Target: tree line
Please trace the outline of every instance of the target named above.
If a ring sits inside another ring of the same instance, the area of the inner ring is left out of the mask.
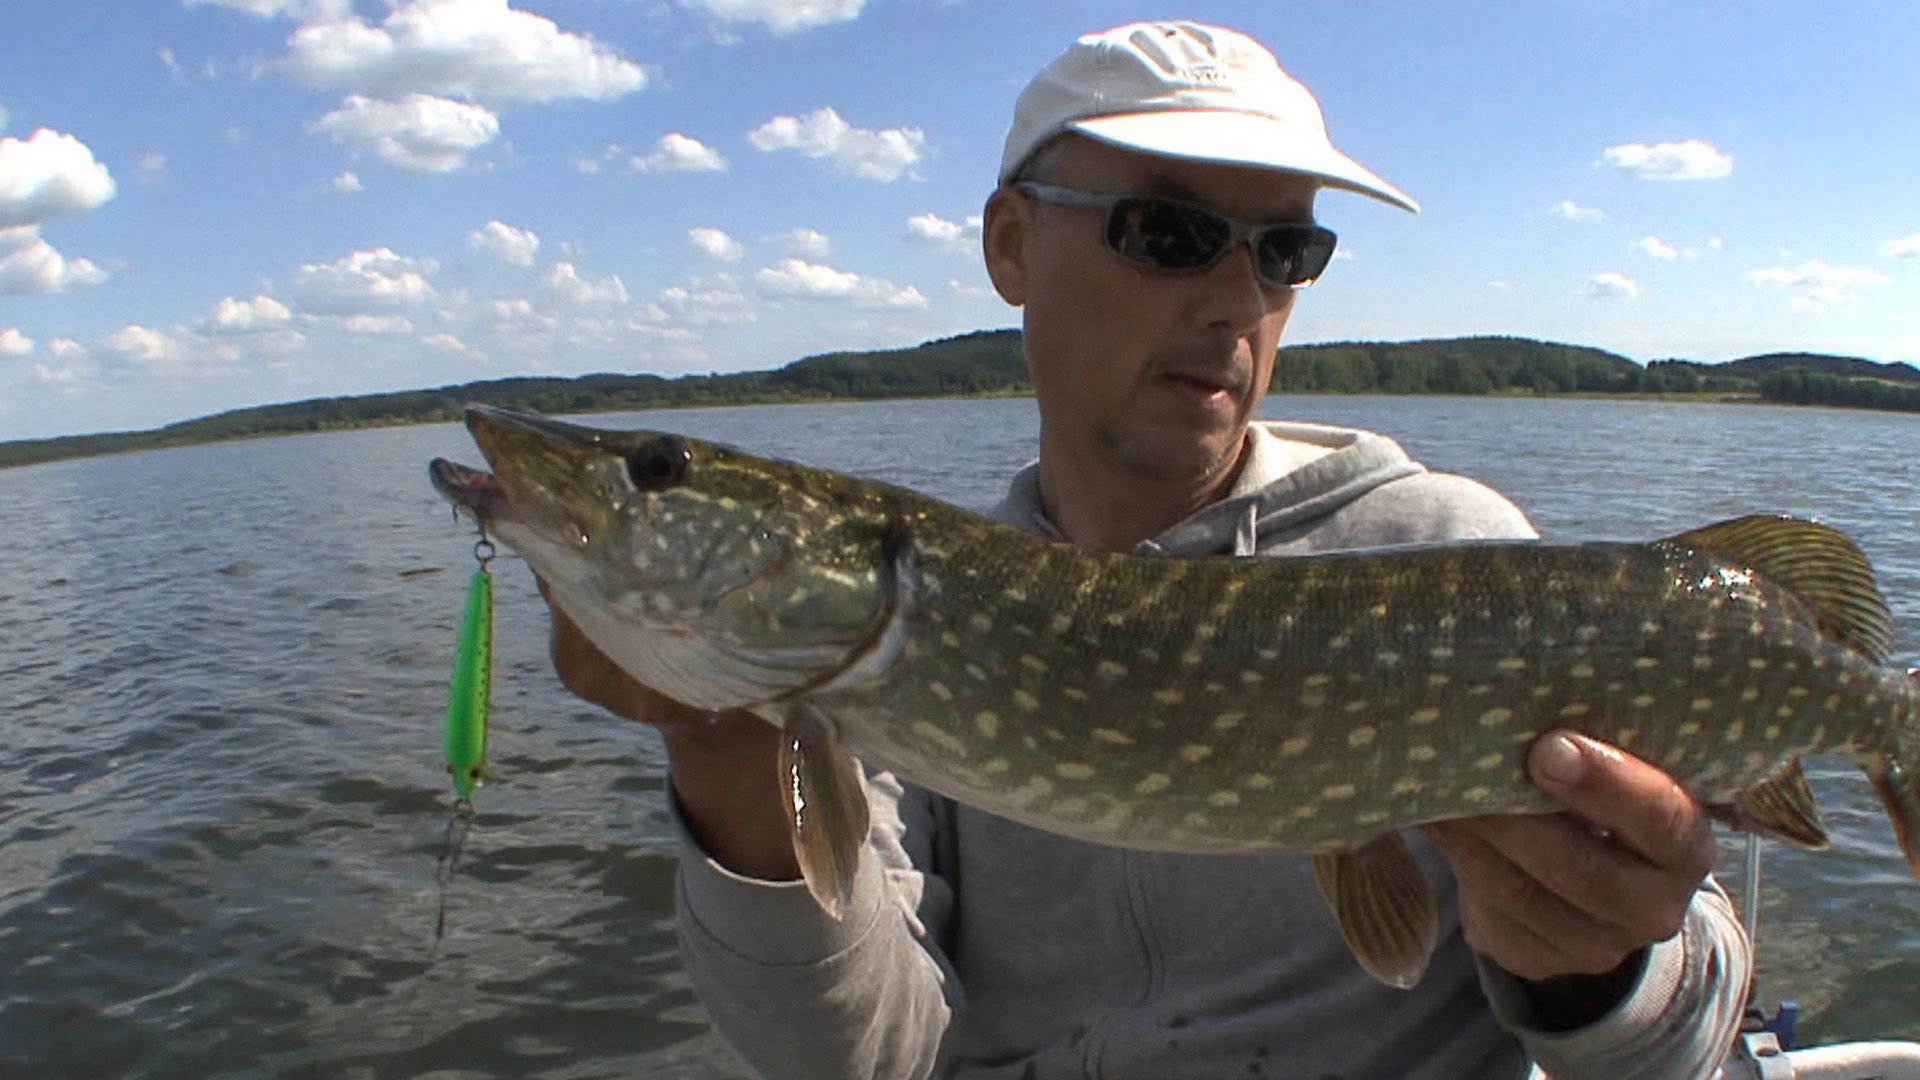
[[[470,401],[554,414],[739,404],[1031,393],[1019,332],[1000,330],[961,335],[905,349],[818,354],[773,370],[674,377],[605,373],[574,377],[517,377],[401,392],[326,398],[234,410],[144,431],[0,443],[0,467],[82,456],[249,437],[391,425],[456,421]],[[1920,368],[1843,357],[1802,354],[1766,354],[1712,366],[1684,360],[1657,360],[1643,367],[1629,358],[1594,348],[1513,337],[1472,337],[1399,343],[1357,342],[1289,346],[1278,354],[1273,390],[1285,393],[1409,394],[1708,393],[1779,402],[1920,411]]]

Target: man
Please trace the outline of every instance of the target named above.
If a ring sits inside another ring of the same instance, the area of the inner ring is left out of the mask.
[[[1383,987],[1354,964],[1296,857],[1207,857],[1135,852],[1075,842],[988,816],[879,774],[871,779],[874,827],[843,919],[824,916],[799,880],[776,781],[775,730],[744,714],[707,718],[635,684],[605,660],[555,611],[555,665],[575,693],[663,731],[688,848],[679,886],[685,962],[721,1033],[765,1075],[785,1077],[1523,1077],[1535,1061],[1559,1080],[1707,1074],[1734,1034],[1750,963],[1746,941],[1709,872],[1715,851],[1705,812],[1661,772],[1614,749],[1576,737],[1546,736],[1531,752],[1534,781],[1569,807],[1563,814],[1475,819],[1427,827],[1414,848],[1442,897],[1442,944],[1415,989]],[[1319,189],[1348,189],[1415,210],[1411,200],[1331,146],[1315,99],[1250,38],[1192,24],[1147,24],[1082,38],[1022,93],[984,225],[985,262],[998,292],[1024,311],[1025,342],[1041,417],[1040,451],[995,515],[1094,549],[1277,555],[1391,543],[1533,535],[1517,508],[1476,482],[1427,472],[1382,436],[1303,425],[1251,424],[1294,302],[1331,255],[1332,235],[1312,224]]]

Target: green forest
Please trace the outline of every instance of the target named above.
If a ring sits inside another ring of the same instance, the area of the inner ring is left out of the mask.
[[[968,334],[898,350],[834,353],[804,358],[773,370],[673,377],[605,373],[574,377],[516,377],[420,390],[318,399],[235,410],[149,430],[0,443],[0,468],[72,457],[262,436],[457,420],[470,401],[556,414],[736,404],[1022,394],[1031,392],[1018,331],[1002,330]],[[1629,358],[1594,348],[1511,337],[1474,337],[1431,341],[1331,343],[1285,347],[1279,354],[1273,388],[1275,393],[1705,395],[1720,399],[1920,411],[1920,368],[1837,356],[1791,353],[1770,354],[1710,365],[1680,359],[1656,360],[1643,367]]]

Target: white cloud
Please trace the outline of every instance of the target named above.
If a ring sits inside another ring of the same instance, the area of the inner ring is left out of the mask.
[[[270,296],[257,295],[252,301],[243,301],[228,297],[223,298],[216,307],[215,312],[203,326],[203,332],[215,335],[233,335],[275,330],[285,327],[291,319],[291,313],[287,307]]]
[[[317,315],[348,315],[372,312],[389,312],[426,303],[437,294],[427,278],[439,269],[433,260],[405,258],[384,247],[354,253],[328,264],[303,264],[295,274],[294,285],[297,306],[304,312]]]
[[[9,117],[7,111],[4,106],[0,106],[0,130],[4,130],[7,125]]]
[[[983,219],[980,215],[969,216],[963,223],[948,221],[930,213],[921,213],[907,220],[907,233],[910,240],[945,250],[959,252],[977,251]]]
[[[138,365],[149,366],[182,362],[188,358],[189,351],[185,343],[163,332],[135,324],[129,324],[110,334],[101,344],[105,350],[121,360]]]
[[[743,257],[746,247],[722,230],[711,228],[694,228],[689,230],[688,237],[693,246],[716,259],[729,262],[736,261]]]
[[[644,314],[657,323],[679,323],[692,326],[717,324],[724,325],[751,323],[757,320],[754,303],[745,295],[736,279],[728,274],[720,274],[710,278],[695,278],[686,286],[672,286],[662,290]]]
[[[523,230],[505,224],[497,220],[491,220],[483,227],[468,234],[470,246],[490,251],[507,263],[522,266],[533,266],[540,242],[538,236],[530,230]]]
[[[351,171],[342,171],[334,177],[327,187],[332,194],[345,195],[360,193],[364,188],[357,174]]]
[[[864,308],[897,309],[901,308],[924,309],[928,306],[926,299],[912,286],[898,286],[884,279],[864,277],[826,265],[789,257],[774,266],[759,270],[755,279],[758,288],[769,295],[807,299],[845,300]]]
[[[1600,220],[1605,216],[1603,212],[1597,209],[1582,206],[1570,200],[1563,200],[1548,209],[1548,214],[1569,220],[1582,221]]]
[[[1667,180],[1699,180],[1723,178],[1731,173],[1734,159],[1703,140],[1653,144],[1631,143],[1605,148],[1600,164],[1628,171],[1642,179]]]
[[[1920,258],[1920,231],[1908,236],[1891,239],[1882,244],[1882,253],[1886,256],[1892,258]]]
[[[76,258],[69,260],[39,236],[37,226],[32,224],[0,229],[0,295],[61,293],[73,286],[95,285],[107,280],[108,274],[88,259]]]
[[[1793,268],[1779,266],[1752,270],[1745,277],[1749,284],[1773,286],[1789,290],[1790,304],[1795,310],[1808,311],[1821,309],[1855,300],[1857,291],[1866,287],[1887,283],[1889,279],[1884,275],[1869,269],[1836,267],[1814,260]]]
[[[786,34],[818,26],[855,20],[860,13],[866,0],[682,0],[682,5],[688,9],[702,11],[725,22],[754,22],[764,25],[777,34]]]
[[[775,243],[790,254],[813,260],[825,259],[830,254],[830,244],[828,236],[809,228],[797,228],[770,238]]]
[[[186,7],[217,6],[239,11],[265,18],[286,17],[305,22],[339,18],[350,10],[352,0],[185,0]]]
[[[17,357],[27,355],[32,352],[35,342],[23,334],[15,327],[0,328],[0,355]]]
[[[457,353],[469,352],[467,346],[456,336],[446,333],[438,333],[421,338],[421,343],[429,347]]]
[[[412,93],[452,96],[495,103],[542,102],[565,98],[611,100],[644,87],[647,78],[641,67],[590,36],[563,31],[548,18],[510,7],[506,0],[400,0],[377,27],[345,11],[340,19],[304,26],[291,36],[285,67],[298,80],[312,87],[378,96]]]
[[[819,108],[804,118],[778,115],[747,135],[751,144],[761,151],[794,150],[814,159],[830,158],[842,169],[862,178],[893,182],[920,160],[926,137],[918,128],[898,128],[875,131],[854,128],[831,108]]]
[[[1630,244],[1631,249],[1658,260],[1670,261],[1679,258],[1679,251],[1658,237],[1648,236]]]
[[[62,394],[75,394],[84,391],[94,375],[96,367],[85,348],[71,339],[57,338],[50,341],[45,350],[47,360],[35,364],[33,370],[35,380],[42,385]]]
[[[372,153],[396,167],[422,172],[447,172],[463,165],[467,154],[491,141],[499,131],[498,117],[481,106],[413,93],[397,103],[354,95],[348,97],[339,108],[310,124],[309,129],[327,134],[341,144]]]
[[[1584,289],[1585,296],[1605,299],[1638,297],[1640,290],[1638,284],[1625,274],[1610,271],[1595,275],[1588,280]]]
[[[359,334],[400,334],[411,333],[413,329],[412,323],[405,316],[396,314],[390,315],[355,314],[344,317],[341,324],[348,333]]]
[[[595,283],[580,277],[572,263],[559,261],[549,270],[546,283],[555,296],[576,306],[625,304],[629,298],[626,288],[618,275],[611,275]]]
[[[137,162],[137,166],[143,174],[151,176],[162,172],[166,169],[167,160],[165,156],[153,151],[147,151],[140,156]]]
[[[80,216],[92,211],[114,195],[115,185],[106,167],[95,159],[90,149],[73,136],[39,128],[26,139],[0,138],[0,227],[37,224],[55,218]]]
[[[635,155],[630,160],[630,167],[637,172],[664,173],[712,171],[725,171],[728,166],[722,155],[698,140],[674,131],[662,136],[651,152],[645,155]],[[574,163],[584,171],[598,171],[597,163],[591,168],[586,167],[579,158]]]

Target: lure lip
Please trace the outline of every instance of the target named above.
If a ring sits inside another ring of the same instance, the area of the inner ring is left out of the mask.
[[[484,526],[491,522],[511,517],[510,510],[511,504],[497,476],[444,458],[435,458],[428,464],[429,478],[435,489],[451,503],[474,514]]]

